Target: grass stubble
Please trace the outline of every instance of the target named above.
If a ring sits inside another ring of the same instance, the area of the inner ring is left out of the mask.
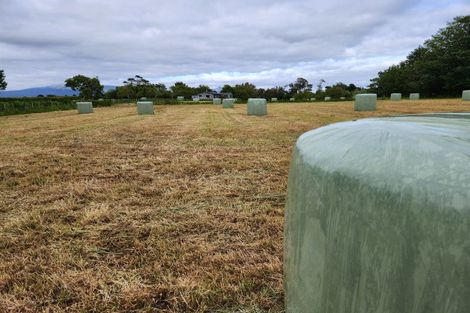
[[[157,106],[156,116],[136,116],[135,107],[126,105],[95,109],[95,114],[81,115],[69,111],[0,117],[0,312],[283,312],[282,256],[283,252],[283,219],[289,163],[294,142],[302,132],[335,122],[366,117],[431,112],[469,111],[470,107],[459,100],[422,100],[397,102],[379,101],[377,112],[353,112],[352,102],[301,104],[269,104],[266,117],[247,117],[244,104],[228,110],[212,105]]]

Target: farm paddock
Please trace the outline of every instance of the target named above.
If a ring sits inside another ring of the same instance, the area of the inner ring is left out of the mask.
[[[75,111],[67,111],[0,117],[0,312],[283,312],[282,256],[283,252],[283,217],[290,157],[297,137],[305,131],[335,122],[367,117],[432,112],[470,112],[470,105],[460,100],[399,101],[378,101],[377,112],[353,112],[353,102],[289,104],[269,104],[267,117],[246,116],[246,105],[236,105],[235,109],[224,109],[215,105],[190,105],[156,106],[155,116],[137,116],[135,106],[125,105],[95,109],[94,114],[80,115]]]

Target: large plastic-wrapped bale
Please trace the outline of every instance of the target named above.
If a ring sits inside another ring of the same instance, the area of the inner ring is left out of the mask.
[[[409,98],[411,100],[419,100],[420,98],[420,94],[418,93],[410,93]]]
[[[77,105],[77,109],[79,114],[86,114],[93,113],[93,107],[92,102],[77,102],[76,105]]]
[[[402,94],[400,93],[392,93],[390,97],[391,101],[400,101],[402,98]]]
[[[355,102],[354,107],[355,111],[374,111],[376,110],[377,102],[377,95],[375,94],[357,94],[355,98]]]
[[[154,114],[154,109],[153,102],[149,101],[138,101],[137,104],[137,113],[140,115],[150,115]]]
[[[213,98],[213,103],[214,105],[218,105],[222,104],[222,99],[220,98]]]
[[[271,97],[271,102],[277,102],[278,100],[278,98],[273,97],[272,99]]]
[[[248,98],[247,109],[247,115],[261,116],[266,115],[267,115],[267,103],[266,99],[260,98],[250,98],[249,100]]]
[[[316,101],[316,98],[310,98],[310,101]]]
[[[325,96],[324,101],[330,101],[331,99],[331,97],[326,97]]]
[[[230,108],[234,108],[234,105],[236,100],[231,98],[227,98],[229,99],[223,99],[223,100],[222,104],[224,109]]]
[[[181,101],[179,102],[184,101],[185,97],[184,99],[184,96],[177,96],[177,101]]]
[[[368,119],[334,124],[305,133],[296,142],[289,177],[285,229],[285,247],[284,266],[286,294],[286,312],[291,313],[362,313],[366,312],[413,313],[457,313],[470,312],[470,114],[440,114],[436,116],[411,116],[377,119]]]
[[[462,93],[462,100],[466,101],[470,101],[470,90],[464,90]]]
[[[290,102],[294,102],[295,100],[295,98],[290,98],[289,100]]]

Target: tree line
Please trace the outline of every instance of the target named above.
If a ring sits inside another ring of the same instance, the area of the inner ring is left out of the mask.
[[[381,96],[388,96],[394,92],[409,93],[418,92],[427,97],[459,97],[464,89],[470,89],[470,15],[453,18],[454,20],[417,48],[408,55],[406,60],[383,71],[379,72],[377,77],[371,80],[370,90]]]

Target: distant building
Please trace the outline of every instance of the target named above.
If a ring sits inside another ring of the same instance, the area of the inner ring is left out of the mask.
[[[220,93],[213,91],[208,91],[210,92],[205,92],[195,95],[192,96],[192,99],[195,100],[205,101],[206,100],[212,100],[215,98],[222,98],[220,99],[229,98],[233,98],[233,94],[231,93]]]

